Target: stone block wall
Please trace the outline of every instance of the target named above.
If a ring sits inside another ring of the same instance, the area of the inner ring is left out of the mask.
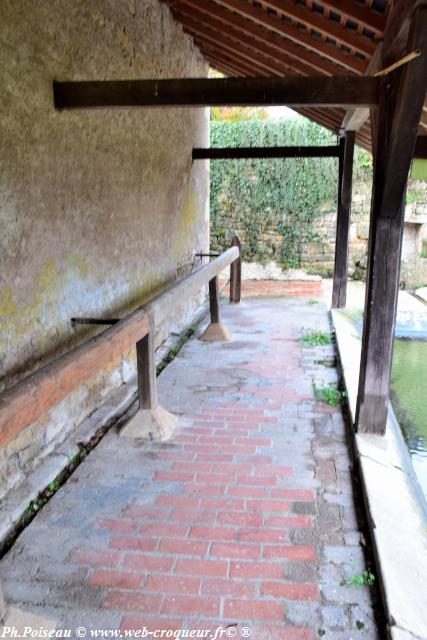
[[[410,181],[408,191],[403,244],[402,277],[402,285],[413,288],[427,282],[427,252],[424,256],[424,241],[427,237],[427,183]],[[301,267],[310,273],[331,277],[333,273],[335,252],[336,216],[336,202],[326,202],[316,216],[311,232],[311,237],[303,242],[303,249],[301,257]],[[355,279],[364,279],[366,274],[371,194],[371,184],[364,182],[356,182],[353,189],[349,252],[349,275]],[[257,260],[276,260],[280,262],[282,239],[279,228],[282,217],[280,212],[276,213],[270,211],[262,215],[263,224],[261,233],[257,238],[257,245],[255,251]],[[245,233],[245,227],[241,212],[232,212],[225,211],[219,213],[213,226],[211,222],[211,249],[215,251],[221,250],[227,243],[230,230],[235,230],[241,235],[244,248],[255,241]]]
[[[105,328],[71,327],[72,316],[123,317],[162,288],[191,271],[196,251],[206,251],[209,244],[208,200],[209,178],[206,163],[192,163],[192,146],[209,146],[209,111],[202,109],[123,109],[54,111],[52,80],[194,77],[206,76],[208,68],[198,49],[173,19],[168,8],[157,0],[56,0],[34,2],[30,0],[3,0],[0,4],[0,73],[2,80],[0,107],[0,244],[0,391],[13,385],[44,364]],[[0,442],[0,497],[55,447],[115,389],[135,376],[133,351],[110,366],[10,442]],[[160,332],[157,341],[188,318],[198,300],[189,300]]]

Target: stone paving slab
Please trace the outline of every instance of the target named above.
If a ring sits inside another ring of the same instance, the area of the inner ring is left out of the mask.
[[[361,433],[356,434],[355,444],[368,513],[373,526],[373,542],[378,564],[381,570],[381,581],[386,611],[389,637],[395,639],[427,640],[427,528],[426,507],[422,492],[418,485],[407,448],[398,424],[390,407],[385,436]],[[351,323],[344,313],[334,309],[332,313],[351,413],[354,419],[357,395],[360,355],[360,341]]]
[[[322,362],[335,357],[334,347],[305,347],[298,342],[302,328],[331,331],[326,307],[281,298],[247,300],[238,305],[224,305],[224,322],[234,335],[231,342],[218,344],[191,339],[159,378],[159,394],[163,407],[180,416],[178,428],[169,442],[149,442],[120,438],[115,427],[110,431],[26,529],[0,563],[0,573],[7,605],[57,621],[57,629],[69,629],[75,638],[84,626],[89,638],[96,629],[114,630],[124,636],[137,630],[211,630],[214,637],[251,637],[257,640],[312,640],[316,638],[381,638],[374,614],[376,588],[354,584],[367,568],[361,531],[363,512],[354,499],[345,423],[339,407],[332,407],[314,396],[313,382],[324,385],[337,382],[337,372]]]

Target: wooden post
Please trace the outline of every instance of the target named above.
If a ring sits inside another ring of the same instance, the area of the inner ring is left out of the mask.
[[[155,332],[153,314],[152,311],[149,315],[149,333],[136,343],[137,361],[138,391],[140,409],[144,409],[151,410],[157,407],[156,365],[155,364]]]
[[[161,439],[166,439],[170,437],[176,426],[178,418],[158,405],[157,396],[155,352],[155,333],[154,312],[150,308],[149,313],[149,333],[136,343],[139,408],[137,412],[120,432],[121,436],[134,438]]]
[[[342,150],[339,161],[339,176],[337,222],[333,286],[332,303],[332,308],[344,308],[346,304],[349,242],[352,190],[354,145],[355,141],[355,131],[349,131],[340,139],[340,149]]]
[[[211,323],[219,324],[220,320],[220,302],[219,281],[218,276],[216,276],[209,281],[209,291],[210,305]]]
[[[387,92],[382,95],[373,133],[374,165],[374,178],[369,241],[369,253],[359,385],[356,413],[356,429],[360,431],[383,434],[386,428],[396,312],[399,287],[400,261],[404,216],[406,183],[415,146],[419,124],[427,87],[427,50],[426,43],[427,23],[427,7],[421,5],[413,15],[407,50],[421,49],[421,56],[389,76],[387,82]]]
[[[231,341],[231,334],[221,322],[220,297],[219,282],[218,275],[217,275],[209,281],[209,294],[210,308],[211,322],[200,337],[201,340],[213,342],[222,341]]]
[[[241,299],[241,277],[242,255],[242,250],[240,237],[238,235],[234,235],[232,243],[232,246],[237,246],[239,249],[239,258],[230,264],[230,303],[239,303]]]

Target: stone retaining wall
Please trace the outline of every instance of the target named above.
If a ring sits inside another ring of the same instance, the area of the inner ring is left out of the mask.
[[[420,257],[424,254],[423,238],[427,239],[427,182],[409,182],[402,256],[402,283],[410,288],[427,284],[427,259]],[[328,201],[322,208],[313,226],[313,239],[305,242],[301,259],[301,267],[310,273],[329,277],[333,274],[335,247],[336,219],[336,204]],[[350,229],[349,272],[350,276],[356,279],[364,279],[366,273],[371,193],[371,185],[360,182],[354,185],[353,191],[351,225]],[[271,212],[265,219],[265,225],[261,235],[259,244],[261,256],[267,259],[280,261],[280,248],[283,240],[278,227],[282,215]],[[211,250],[222,250],[228,240],[224,229],[237,230],[242,237],[243,243],[250,241],[245,235],[241,214],[237,212],[231,216],[229,213],[219,214],[215,225],[211,225]]]

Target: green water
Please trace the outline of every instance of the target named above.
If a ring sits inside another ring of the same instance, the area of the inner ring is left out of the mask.
[[[395,339],[391,387],[391,399],[398,421],[412,457],[413,465],[423,492],[427,498],[427,346],[427,341]]]

